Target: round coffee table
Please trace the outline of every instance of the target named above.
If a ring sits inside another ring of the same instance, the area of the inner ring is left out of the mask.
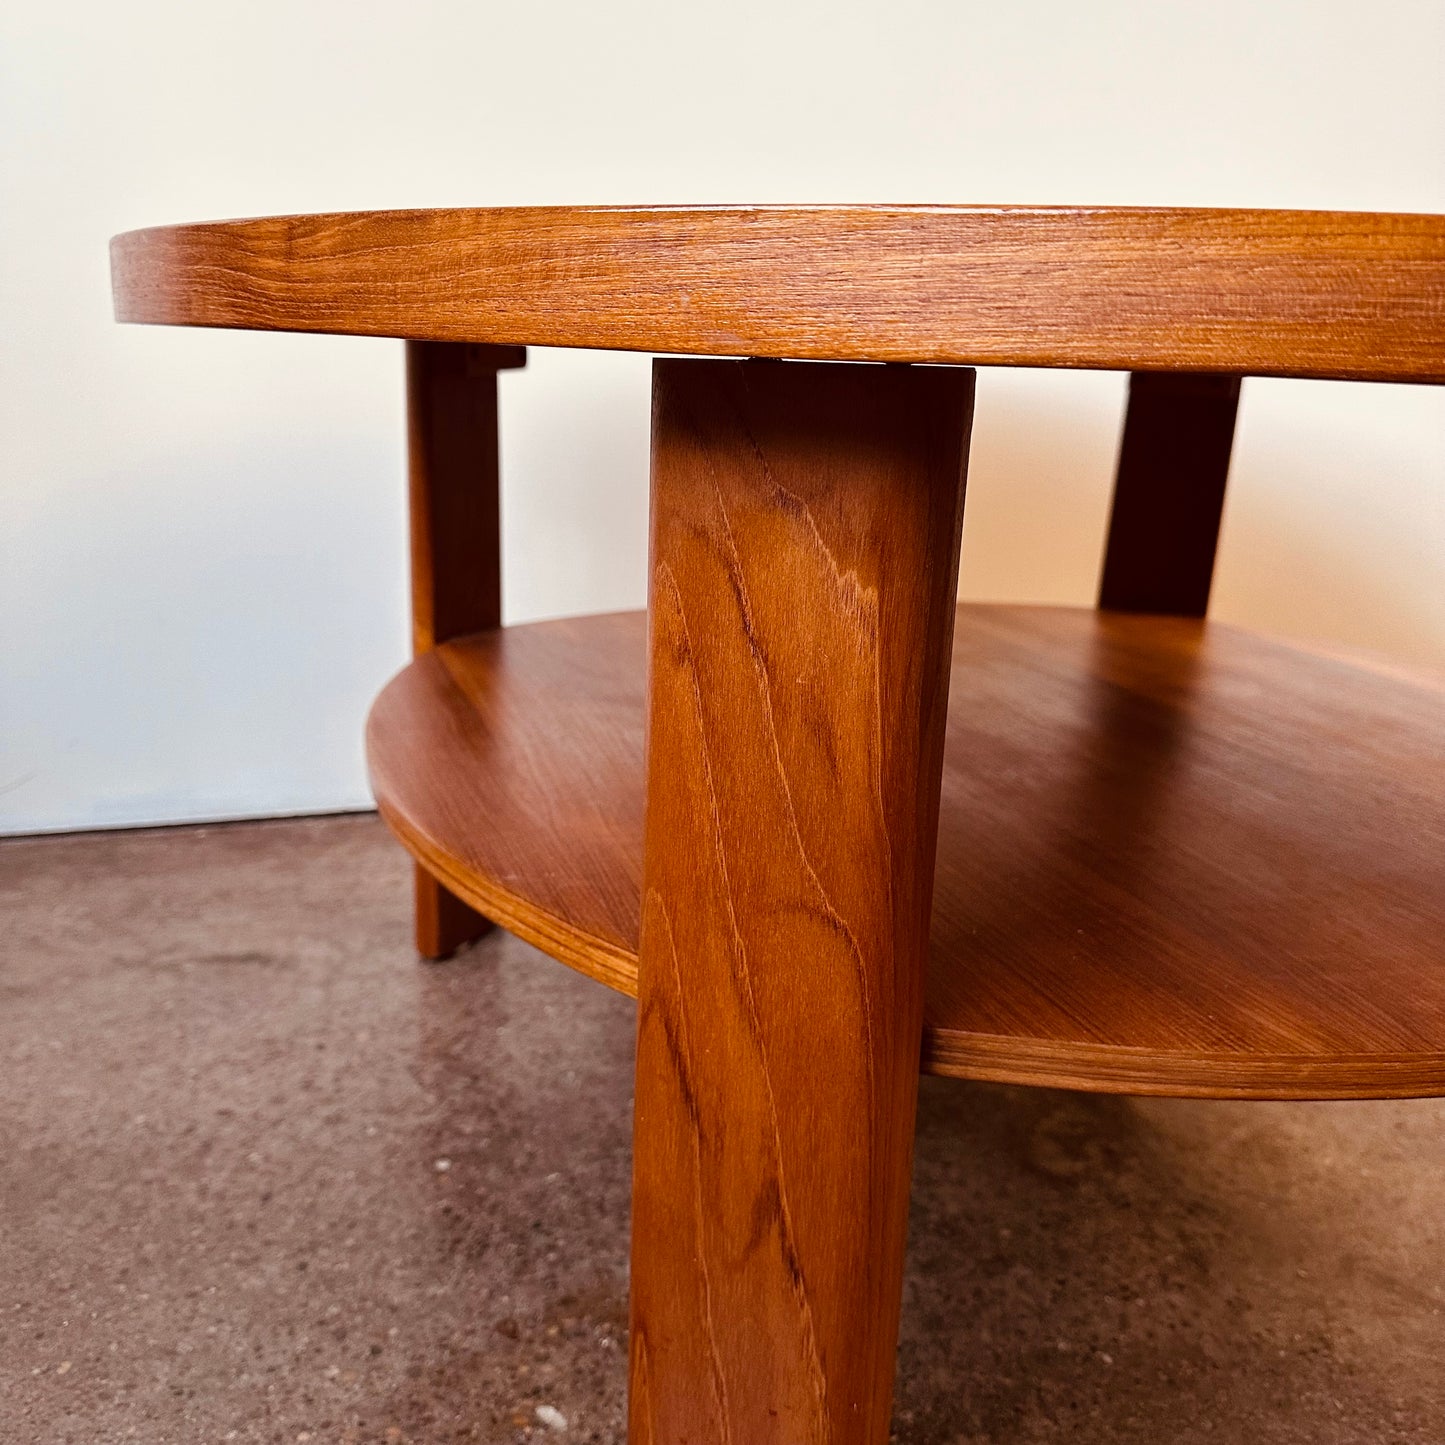
[[[1445,382],[1445,217],[1272,211],[899,207],[461,210],[291,217],[134,231],[112,243],[117,316],[129,321],[403,337],[407,343],[415,659],[377,699],[366,741],[380,811],[417,861],[418,948],[442,958],[496,921],[567,964],[639,999],[634,1171],[630,1437],[634,1442],[871,1445],[887,1439],[918,1072],[1119,1092],[1246,1098],[1361,1098],[1445,1093],[1445,685],[1398,668],[1289,644],[1204,620],[1242,375]],[[495,374],[523,363],[527,344],[655,351],[649,610],[501,628]],[[974,364],[1100,368],[1133,372],[1098,610],[955,605]]]

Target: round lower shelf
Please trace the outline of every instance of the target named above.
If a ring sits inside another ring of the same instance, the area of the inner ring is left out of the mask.
[[[957,615],[925,1019],[923,1070],[953,1076],[1128,1093],[1274,1098],[1391,1097],[1445,1093],[1445,686],[1215,624],[1069,609],[962,605]],[[635,994],[642,853],[646,617],[636,613],[519,626],[450,642],[411,663],[378,697],[366,733],[373,788],[384,817],[415,857],[464,901],[564,962],[626,993]]]

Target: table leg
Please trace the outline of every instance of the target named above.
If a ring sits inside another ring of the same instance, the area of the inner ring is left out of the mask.
[[[1239,376],[1178,373],[1133,373],[1115,484],[1099,601],[1102,609],[1204,617],[1208,605],[1241,384]]]
[[[524,365],[524,348],[410,341],[406,345],[412,620],[413,652],[418,655],[451,638],[501,626],[500,522],[497,435],[497,371]],[[416,948],[425,958],[442,959],[488,930],[491,924],[419,867],[415,871]]]
[[[661,359],[654,367],[649,733],[634,1159],[630,1437],[634,1445],[876,1445],[888,1438],[916,1101],[922,1004],[973,374],[968,369]]]

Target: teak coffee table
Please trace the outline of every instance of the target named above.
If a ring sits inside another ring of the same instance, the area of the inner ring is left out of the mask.
[[[112,244],[117,315],[124,321],[390,336],[407,339],[415,660],[380,695],[367,726],[371,776],[381,812],[416,859],[418,947],[441,958],[495,922],[638,1001],[629,1437],[637,1445],[876,1445],[888,1436],[918,1072],[1125,1093],[1247,1098],[1387,1098],[1445,1092],[1445,688],[1438,681],[1204,622],[1241,377],[1246,374],[1403,382],[1445,382],[1445,217],[1304,212],[892,207],[463,210],[294,217],[135,231]],[[649,612],[501,628],[495,380],[530,344],[695,354],[654,361]],[[955,604],[973,364],[1132,371],[1098,611]]]

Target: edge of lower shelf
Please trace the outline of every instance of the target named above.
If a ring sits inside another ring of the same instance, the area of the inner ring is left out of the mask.
[[[1445,1090],[1445,1053],[1437,1057],[1361,1055],[1324,1060],[1311,1056],[1220,1053],[1177,1060],[1153,1050],[1073,1042],[1060,1046],[1014,1036],[965,1035],[924,1025],[920,1067],[923,1074],[973,1081],[1150,1097],[1300,1100],[1401,1099],[1436,1096]],[[594,938],[584,945],[566,922],[535,908],[517,909],[501,891],[478,885],[383,808],[381,813],[413,858],[461,899],[503,929],[561,963],[631,999],[638,995],[637,959]],[[1207,1090],[1199,1082],[1201,1066],[1212,1075]],[[1296,1087],[1279,1083],[1287,1075]]]
[[[415,830],[396,810],[378,801],[378,811],[389,828],[416,861],[451,892],[485,918],[559,962],[633,999],[638,993],[636,957],[595,937],[584,939],[575,927],[548,911],[526,903],[501,888],[490,886],[484,878],[461,869],[446,853]]]
[[[1152,1050],[1074,1042],[1061,1046],[1009,1036],[942,1033],[925,1027],[922,1072],[964,1079],[1146,1097],[1319,1101],[1425,1098],[1445,1094],[1445,1055],[1335,1055],[1323,1060],[1317,1056],[1256,1053],[1192,1053],[1180,1059]],[[1210,1081],[1204,1086],[1199,1076],[1207,1072]]]
[[[925,1025],[920,1063],[924,1074],[974,1081],[1152,1097],[1201,1097],[1270,1100],[1402,1099],[1438,1095],[1445,1087],[1445,1057],[1359,1055],[1322,1060],[1308,1055],[1190,1054],[1185,1062],[1153,1050],[1073,1042],[1060,1046],[1014,1036],[963,1035]],[[570,925],[541,909],[514,907],[506,894],[463,874],[443,855],[406,827],[393,811],[382,807],[382,815],[413,858],[456,895],[494,923],[563,964],[632,999],[638,995],[637,959],[594,938],[583,945]],[[1207,1091],[1198,1083],[1201,1066],[1213,1076]],[[1296,1082],[1293,1089],[1279,1083],[1286,1075]]]

